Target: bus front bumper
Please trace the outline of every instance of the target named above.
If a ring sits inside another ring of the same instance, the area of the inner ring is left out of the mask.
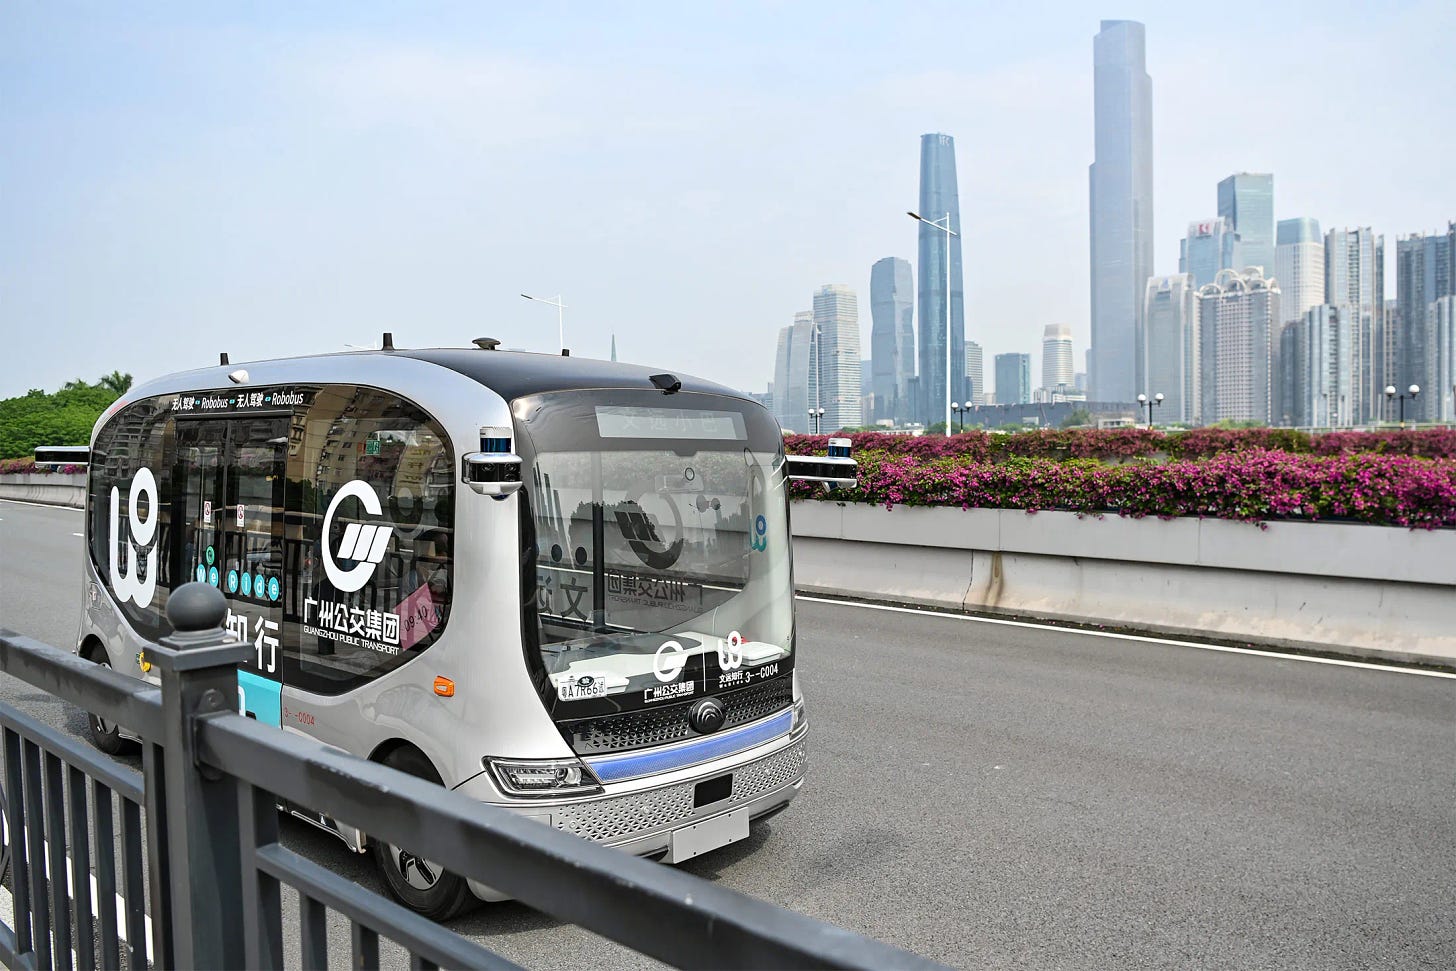
[[[695,767],[688,778],[673,772],[671,781],[659,786],[586,798],[528,805],[513,803],[507,808],[542,823],[639,856],[662,856],[664,862],[677,863],[749,836],[749,822],[781,810],[799,793],[807,765],[806,726],[745,758],[725,759]],[[699,806],[694,803],[702,798],[698,785],[716,783],[731,774],[731,796]],[[470,890],[485,901],[505,900],[507,895],[471,880]]]

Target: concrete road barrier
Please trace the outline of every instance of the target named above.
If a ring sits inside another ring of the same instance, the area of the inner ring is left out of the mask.
[[[1073,513],[1006,510],[874,506],[810,500],[793,504],[794,574],[799,590],[973,612],[1098,624],[1177,635],[1244,641],[1274,648],[1293,648],[1456,667],[1456,530],[1426,531],[1355,524],[1276,522],[1263,529],[1247,523],[1186,518],[1171,520],[1080,517]]]
[[[19,473],[0,475],[0,499],[7,499],[80,508],[84,507],[87,478],[85,474],[66,474]]]

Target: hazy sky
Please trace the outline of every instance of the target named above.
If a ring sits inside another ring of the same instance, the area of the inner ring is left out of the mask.
[[[520,291],[565,295],[567,343],[575,354],[605,357],[615,332],[621,357],[761,391],[771,376],[776,333],[824,282],[847,283],[860,293],[863,352],[869,354],[869,267],[883,255],[914,259],[919,134],[938,130],[955,135],[966,242],[967,334],[992,354],[1034,351],[1047,322],[1071,324],[1079,369],[1089,333],[1087,167],[1092,158],[1092,38],[1102,17],[1145,21],[1154,97],[1156,272],[1173,272],[1186,223],[1216,212],[1215,182],[1235,170],[1274,172],[1276,217],[1313,216],[1326,228],[1369,224],[1387,237],[1439,228],[1456,215],[1456,4],[1432,3],[1151,4],[785,3],[535,4],[68,4],[9,0],[0,14],[0,397],[120,369],[142,377],[215,362],[224,349],[237,361],[371,344],[389,329],[400,346],[461,345],[486,334],[518,348],[555,349],[555,310],[521,300]]]

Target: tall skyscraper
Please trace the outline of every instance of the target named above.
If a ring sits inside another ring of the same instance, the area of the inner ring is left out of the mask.
[[[1421,395],[1413,402],[1406,402],[1405,413],[1408,420],[1432,420],[1439,410],[1439,396],[1444,393],[1436,384],[1441,369],[1436,360],[1437,348],[1432,326],[1433,319],[1432,306],[1443,297],[1456,294],[1456,222],[1452,222],[1446,233],[1405,237],[1397,241],[1397,288],[1398,319],[1396,387],[1403,390],[1414,384],[1421,388]]]
[[[918,223],[918,285],[919,289],[918,372],[921,401],[919,407],[920,418],[926,425],[945,420],[946,404],[964,395],[964,345],[965,335],[961,229],[953,137],[932,132],[921,136],[919,214],[926,220],[943,220],[948,214],[950,228],[956,235],[947,240],[946,233],[924,222]],[[950,307],[950,353],[948,362],[946,342],[946,315],[947,299]],[[947,296],[947,259],[950,267],[949,292]]]
[[[871,351],[872,370],[871,391],[875,404],[873,419],[891,418],[898,424],[908,422],[913,410],[909,398],[909,379],[915,375],[914,307],[911,268],[905,259],[888,257],[875,262],[871,275],[871,306],[872,320]]]
[[[1241,270],[1250,266],[1260,266],[1266,279],[1273,279],[1275,251],[1275,225],[1273,215],[1273,175],[1265,173],[1239,173],[1222,180],[1218,185],[1218,214],[1239,237],[1236,269]]]
[[[995,396],[997,404],[1025,404],[1031,401],[1030,354],[1009,353],[996,355],[994,360],[996,377]]]
[[[1104,401],[1133,401],[1138,383],[1138,338],[1145,283],[1153,271],[1153,185],[1151,81],[1145,68],[1145,27],[1139,22],[1104,20],[1094,42],[1095,159],[1089,170],[1091,293],[1091,398]]]
[[[1280,316],[1278,285],[1266,279],[1256,267],[1247,274],[1232,270],[1221,270],[1214,282],[1197,291],[1200,371],[1200,420],[1210,423],[1222,420],[1260,421],[1266,423],[1278,417],[1274,412],[1272,361],[1274,354],[1275,328]]]
[[[788,373],[781,426],[804,434],[813,430],[807,415],[808,408],[820,406],[817,360],[818,352],[812,311],[802,311],[795,314],[789,337]],[[776,378],[776,387],[780,381]]]
[[[1042,347],[1042,388],[1055,389],[1062,385],[1070,389],[1073,385],[1074,375],[1072,337],[1070,327],[1057,324],[1050,324],[1045,326]]]
[[[790,390],[792,331],[791,325],[781,328],[778,334],[773,383],[773,413],[781,428],[794,429],[803,427],[803,420],[796,420],[795,414],[790,409]],[[803,410],[807,410],[806,403]]]
[[[967,398],[969,403],[975,405],[982,405],[988,402],[984,381],[983,350],[979,343],[967,340],[966,345],[966,352]]]
[[[1272,273],[1281,290],[1281,313],[1285,319],[1282,323],[1303,318],[1309,309],[1325,302],[1325,247],[1317,220],[1302,217],[1282,220],[1277,223],[1275,257]]]
[[[1151,397],[1161,392],[1164,396],[1162,420],[1195,423],[1199,417],[1198,405],[1200,385],[1198,331],[1195,309],[1195,289],[1192,274],[1181,273],[1171,276],[1150,278],[1147,284],[1144,313],[1145,324],[1146,384],[1140,391]]]
[[[1381,311],[1383,300],[1383,237],[1377,236],[1367,227],[1354,229],[1332,230],[1325,235],[1323,304],[1342,308],[1341,325],[1350,327],[1354,333],[1356,374],[1350,405],[1356,423],[1380,420],[1387,368],[1394,367],[1393,351],[1387,358],[1384,319]],[[1281,291],[1287,292],[1281,278]]]
[[[1186,237],[1180,241],[1179,272],[1190,274],[1193,278],[1195,289],[1212,283],[1221,269],[1236,268],[1238,257],[1237,251],[1238,237],[1223,218],[1212,217],[1189,224]]]
[[[864,425],[861,409],[861,352],[857,296],[850,287],[832,284],[821,287],[813,296],[813,324],[819,335],[818,373],[820,393],[819,406],[825,409],[821,430],[827,432]]]

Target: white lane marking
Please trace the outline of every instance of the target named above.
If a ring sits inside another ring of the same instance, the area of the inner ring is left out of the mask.
[[[1255,657],[1286,660],[1447,679],[1456,679],[1456,673],[1384,664],[1296,654],[1144,636],[1027,621],[1017,621],[935,610],[904,607],[797,594],[796,599],[818,603],[937,617],[954,620],[1059,632],[1226,653],[1242,654]]]
[[[71,535],[74,537],[80,537],[84,538],[84,533],[78,532],[73,532]]]
[[[127,942],[127,913],[125,899],[119,892],[115,893],[117,934],[120,942]],[[11,891],[0,885],[0,914],[14,914],[14,905]],[[144,915],[145,936],[148,954],[155,957],[152,921],[149,915]],[[100,896],[98,882],[94,873],[89,874],[91,889],[92,917],[99,920],[99,913],[94,912]],[[67,857],[66,876],[67,894],[72,903],[74,917],[76,897],[68,853]],[[46,879],[50,878],[50,862],[48,842],[43,840],[44,867]],[[49,907],[49,897],[43,905]],[[15,862],[12,857],[12,876]],[[73,961],[73,967],[80,965]]]
[[[84,512],[84,508],[59,505],[55,504],[43,503],[7,498],[0,498],[0,502],[3,502],[48,509],[65,510],[77,512]]]

